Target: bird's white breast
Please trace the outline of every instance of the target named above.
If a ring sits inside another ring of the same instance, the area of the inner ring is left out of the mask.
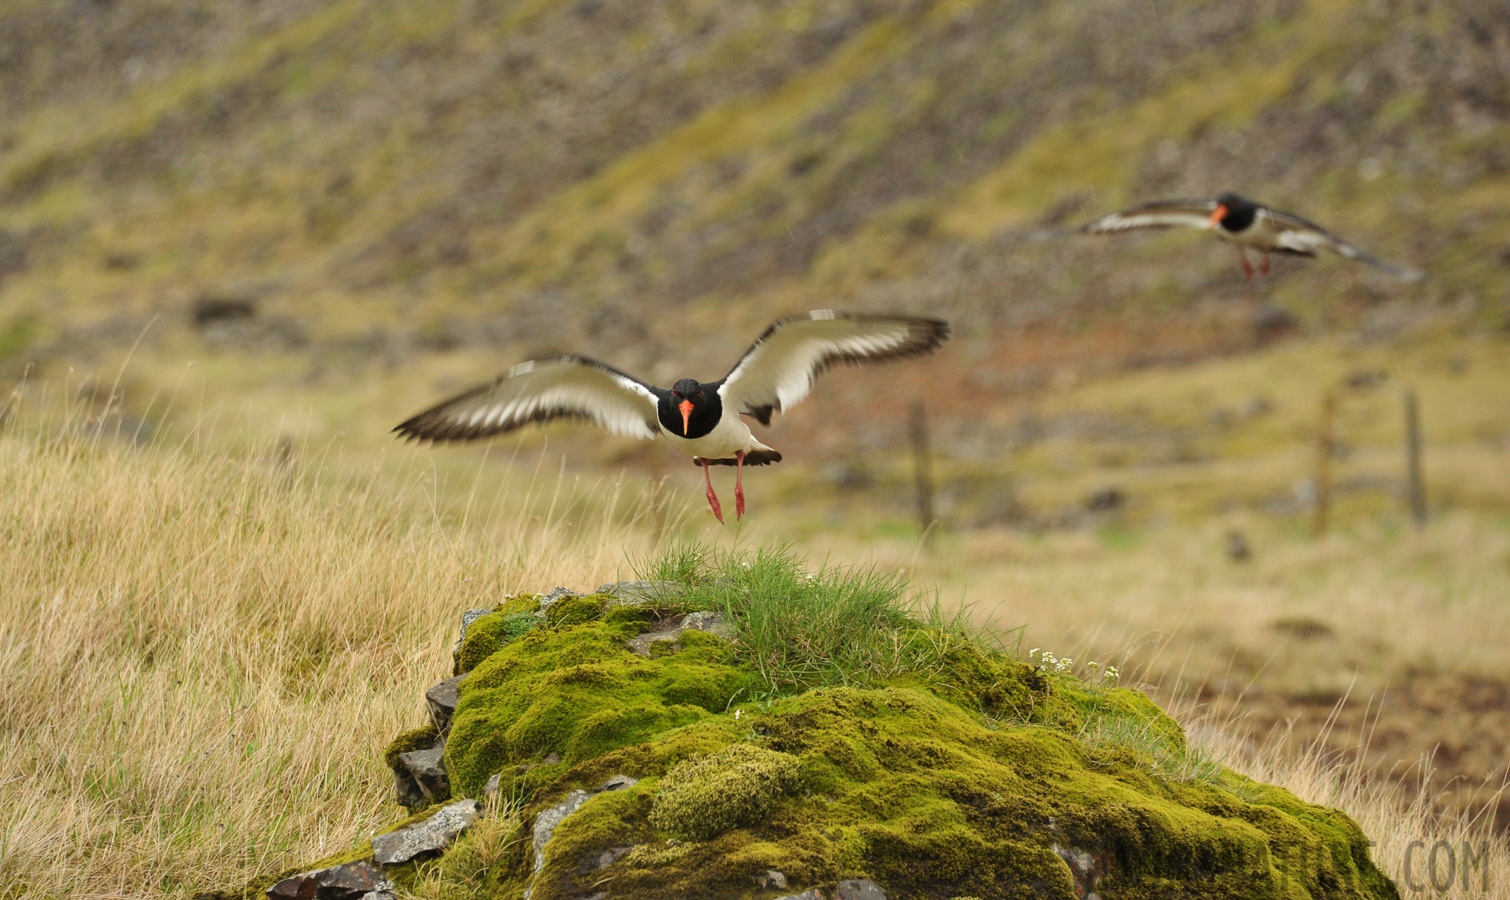
[[[708,459],[733,459],[736,451],[748,452],[762,445],[754,437],[746,423],[737,416],[725,413],[713,430],[702,437],[688,438],[677,432],[669,430],[662,426],[662,433],[676,446],[688,455]]]
[[[1229,232],[1219,227],[1215,230],[1221,237],[1234,244],[1261,249],[1271,248],[1277,245],[1280,231],[1266,211],[1260,210],[1249,227],[1238,233]]]

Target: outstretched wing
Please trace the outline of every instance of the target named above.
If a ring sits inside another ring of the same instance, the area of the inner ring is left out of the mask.
[[[918,317],[859,314],[820,310],[775,321],[750,347],[722,382],[719,393],[724,403],[768,425],[773,411],[787,410],[807,396],[817,376],[840,361],[853,364],[919,355],[935,349],[949,334],[949,326],[942,320]]]
[[[652,387],[601,362],[574,355],[563,356],[520,363],[495,380],[430,408],[397,426],[394,431],[411,440],[462,441],[505,433],[535,422],[544,422],[559,418],[584,419],[612,433],[650,439],[657,434],[657,397]]]
[[[1279,249],[1310,256],[1323,249],[1378,268],[1407,281],[1419,281],[1425,277],[1425,271],[1400,266],[1384,261],[1349,243],[1315,223],[1293,214],[1274,210],[1267,210],[1276,234],[1276,243]]]
[[[1078,233],[1113,233],[1139,229],[1179,227],[1206,229],[1214,227],[1209,221],[1218,204],[1213,200],[1174,199],[1147,203],[1105,216],[1080,227]]]

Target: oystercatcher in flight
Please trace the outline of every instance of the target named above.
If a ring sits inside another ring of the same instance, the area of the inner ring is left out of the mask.
[[[736,515],[742,517],[745,506],[741,468],[780,462],[783,455],[756,439],[740,413],[769,426],[772,413],[792,407],[808,395],[817,376],[838,362],[855,364],[920,355],[936,348],[949,334],[948,324],[933,318],[860,314],[820,310],[775,321],[750,347],[725,377],[711,384],[683,377],[669,389],[655,387],[601,362],[573,354],[520,363],[495,380],[454,397],[403,422],[393,430],[411,440],[439,442],[469,440],[509,432],[530,423],[563,418],[584,419],[614,434],[651,438],[661,433],[704,469],[708,502],[722,524],[721,506],[711,483],[710,465],[736,466]]]
[[[1112,233],[1144,228],[1187,227],[1215,231],[1217,236],[1237,247],[1243,272],[1250,281],[1254,276],[1254,268],[1248,261],[1247,250],[1251,248],[1263,253],[1258,272],[1268,275],[1270,253],[1314,257],[1322,249],[1379,268],[1407,281],[1417,281],[1424,277],[1424,272],[1391,264],[1369,254],[1316,224],[1296,215],[1267,207],[1234,193],[1226,193],[1214,200],[1194,200],[1180,199],[1151,202],[1103,217],[1080,227],[1078,233]]]

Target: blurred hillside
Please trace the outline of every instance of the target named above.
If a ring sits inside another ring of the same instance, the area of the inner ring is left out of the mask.
[[[1510,4],[1477,2],[980,2],[467,2],[267,0],[223,3],[16,0],[0,11],[0,268],[7,352],[47,356],[132,340],[158,314],[149,345],[189,327],[196,302],[205,316],[256,308],[234,337],[250,346],[392,358],[459,347],[578,347],[642,366],[694,337],[693,359],[717,369],[772,313],[822,304],[930,309],[953,317],[967,335],[1044,325],[1079,330],[1106,317],[1182,321],[1180,334],[1094,350],[1093,356],[1155,359],[1247,345],[1249,336],[1201,304],[1243,294],[1232,253],[1192,235],[1044,243],[1032,235],[1142,199],[1236,189],[1313,217],[1382,255],[1431,269],[1434,281],[1409,288],[1335,262],[1283,264],[1267,296],[1320,328],[1364,322],[1389,332],[1450,307],[1454,321],[1503,327],[1510,313],[1504,278],[1510,265]]]

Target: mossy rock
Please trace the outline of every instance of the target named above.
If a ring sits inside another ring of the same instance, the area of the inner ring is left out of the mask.
[[[489,776],[501,772],[506,792],[526,804],[514,848],[490,873],[491,896],[515,898],[531,887],[534,900],[589,896],[593,885],[611,883],[614,900],[677,896],[766,898],[848,878],[872,878],[894,899],[1020,896],[1073,897],[1093,890],[1102,897],[1391,898],[1398,892],[1368,858],[1366,837],[1347,816],[1228,772],[1193,780],[1165,777],[1136,745],[1098,751],[1082,739],[1089,721],[1129,721],[1165,754],[1186,752],[1179,725],[1135,690],[1099,688],[957,641],[930,667],[875,686],[827,688],[756,702],[762,681],[729,641],[688,631],[674,652],[648,659],[629,652],[627,640],[651,627],[647,616],[594,612],[586,606],[497,648],[463,683],[446,757],[457,796],[476,795]],[[641,779],[629,789],[596,795],[554,830],[537,877],[529,837],[534,816],[576,789],[590,790],[614,773]],[[789,891],[757,889],[752,877],[772,868],[787,875]],[[897,640],[939,642],[939,634],[903,627]],[[559,765],[538,764],[550,752],[562,757]]]
[[[871,686],[834,687],[775,697],[735,643],[690,630],[662,655],[646,658],[630,652],[628,639],[654,629],[662,613],[606,605],[601,597],[564,601],[553,617],[516,607],[493,615],[529,615],[532,627],[510,636],[499,626],[478,633],[474,649],[490,648],[462,684],[445,757],[456,796],[475,796],[495,772],[504,795],[522,805],[518,829],[486,874],[486,897],[543,900],[589,897],[609,883],[615,900],[688,896],[764,900],[849,878],[873,878],[895,900],[1013,897],[1192,898],[1396,898],[1396,889],[1368,858],[1365,836],[1347,816],[1212,766],[1188,778],[1163,763],[1188,754],[1180,725],[1137,691],[1093,685],[982,648],[953,635],[912,625],[898,625],[896,640],[928,663]],[[593,791],[616,773],[639,779],[624,789],[596,793],[554,829],[537,868],[531,835],[536,816],[578,790]],[[759,888],[753,878],[773,868],[785,874],[789,889]],[[431,733],[422,729],[400,736],[391,749],[429,740]],[[422,874],[413,865],[388,873],[402,886]]]
[[[455,653],[453,675],[464,674],[502,647],[540,625],[544,619],[538,614],[539,596],[534,594],[521,594],[504,601],[494,608],[493,613],[477,618],[467,627],[465,637]]]
[[[433,747],[440,738],[440,733],[433,723],[427,724],[401,734],[389,744],[384,753],[384,762],[387,767],[396,771],[399,767],[398,758],[401,754]]]

